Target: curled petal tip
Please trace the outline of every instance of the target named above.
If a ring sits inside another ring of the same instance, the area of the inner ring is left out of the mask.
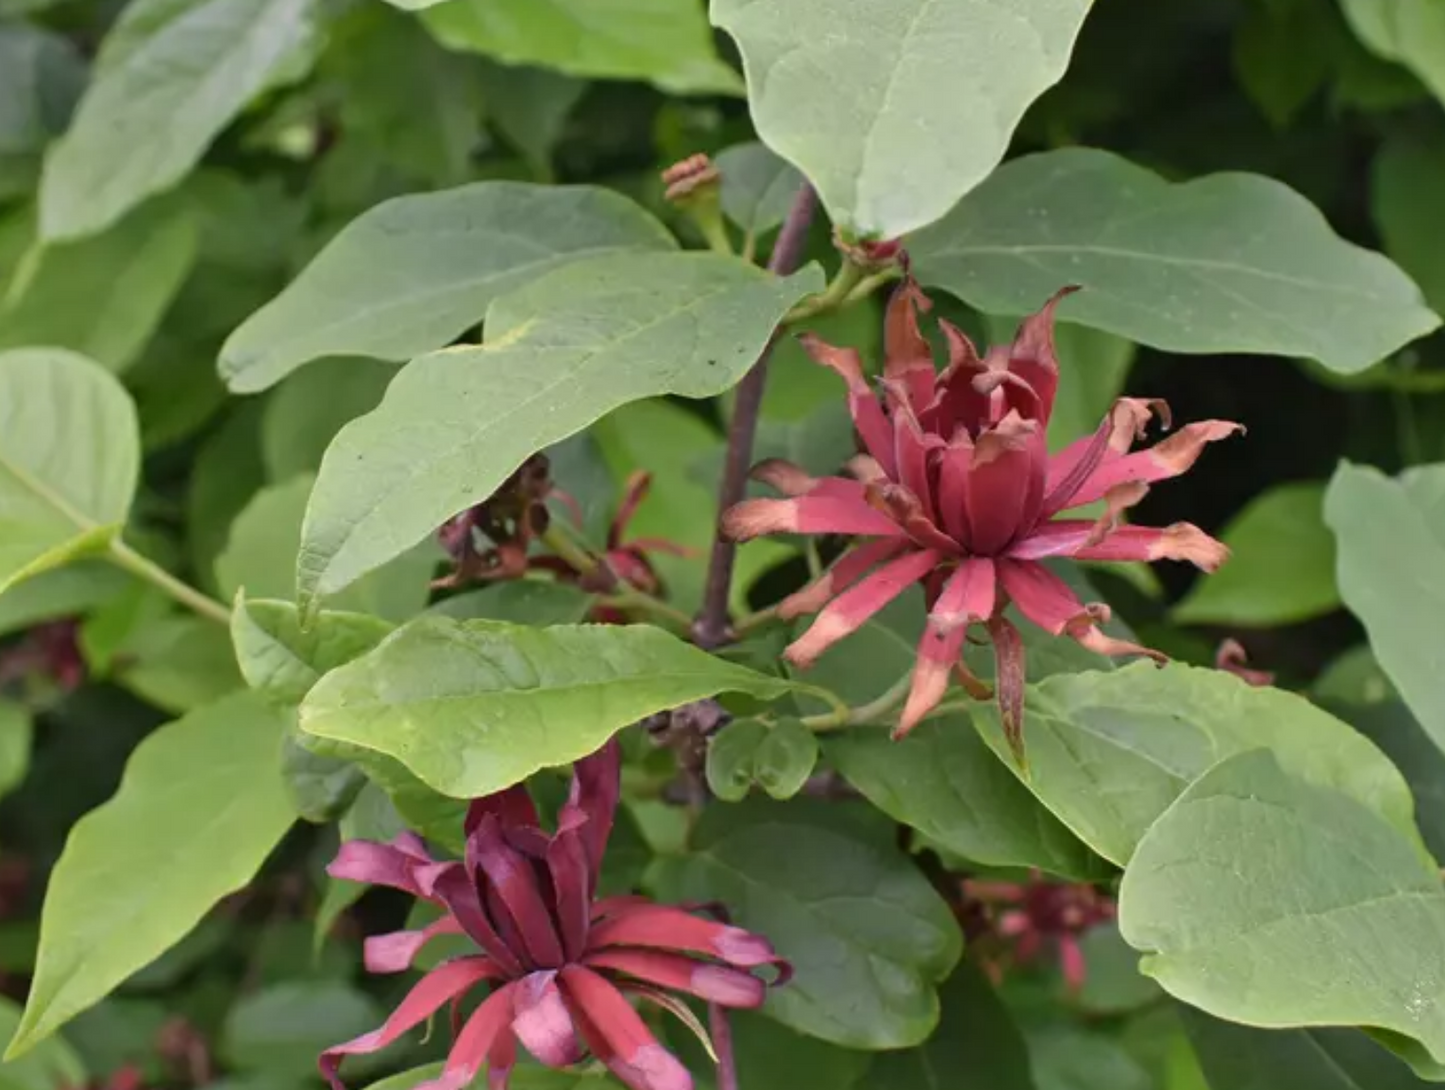
[[[754,466],[750,472],[750,478],[769,485],[787,496],[796,496],[808,492],[819,482],[803,468],[783,459],[767,459]]]
[[[1157,545],[1158,557],[1188,561],[1206,573],[1213,573],[1228,560],[1231,554],[1229,547],[1191,523],[1175,523],[1164,530]]]
[[[742,501],[727,510],[722,517],[720,527],[722,536],[735,541],[744,541],[767,534],[793,532],[798,528],[796,506],[786,500],[764,499],[751,499]]]

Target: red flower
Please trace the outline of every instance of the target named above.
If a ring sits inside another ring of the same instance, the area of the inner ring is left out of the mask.
[[[40,624],[29,630],[21,640],[0,652],[0,687],[33,675],[48,677],[63,691],[72,691],[85,681],[86,665],[78,644],[79,623],[73,619],[61,619]]]
[[[473,802],[466,820],[465,861],[435,862],[415,834],[404,834],[386,845],[358,840],[346,843],[329,869],[331,876],[402,889],[445,909],[441,918],[425,929],[371,937],[365,944],[366,966],[377,973],[404,972],[427,941],[441,934],[467,935],[479,953],[445,962],[422,978],[380,1029],[322,1053],[320,1070],[336,1090],[343,1087],[336,1073],[343,1056],[378,1051],[484,982],[492,989],[459,1031],[441,1076],[416,1090],[457,1090],[471,1082],[486,1062],[491,1090],[506,1088],[518,1041],[542,1063],[555,1069],[579,1063],[587,1049],[633,1090],[691,1090],[692,1076],[656,1039],[625,996],[648,999],[691,1020],[690,1011],[668,992],[680,991],[727,1007],[757,1007],[764,999],[765,983],[750,970],[774,965],[782,982],[789,971],[764,938],[635,896],[595,898],[598,876],[619,795],[620,752],[615,741],[576,765],[570,798],[560,811],[556,833],[544,833],[530,798],[521,786]]]
[[[982,688],[960,661],[966,633],[972,623],[985,624],[995,647],[1000,713],[1014,752],[1022,755],[1023,648],[1019,633],[1002,613],[1010,599],[1027,619],[1054,635],[1068,635],[1101,654],[1161,654],[1105,635],[1098,626],[1110,616],[1105,604],[1084,605],[1040,560],[1060,556],[1091,560],[1183,559],[1211,572],[1227,557],[1227,548],[1188,522],[1157,529],[1120,525],[1121,512],[1141,500],[1151,482],[1183,474],[1207,444],[1241,430],[1238,424],[1215,420],[1194,423],[1149,450],[1128,452],[1155,412],[1168,422],[1164,402],[1122,398],[1094,433],[1050,457],[1045,436],[1059,376],[1052,334],[1054,310],[1067,288],[1023,323],[1011,347],[995,346],[982,359],[962,331],[942,320],[950,361],[940,374],[919,328],[917,311],[930,305],[913,280],[906,280],[888,305],[882,397],[868,385],[858,353],[804,336],[803,345],[816,361],[835,370],[847,384],[850,411],[866,452],[849,463],[850,477],[812,478],[789,462],[764,462],[753,473],[789,498],[745,500],[726,513],[723,530],[738,541],[773,533],[854,535],[871,539],[845,553],[819,580],[784,600],[777,611],[784,618],[821,610],[811,628],[784,653],[792,663],[804,667],[915,583],[923,583],[931,615],[919,648],[910,694],[895,734],[904,735],[941,701],[952,669],[975,692]],[[1064,511],[1102,500],[1107,510],[1099,519],[1057,518]]]
[[[1115,903],[1087,883],[1068,883],[1046,880],[1036,873],[1028,883],[964,880],[963,889],[967,902],[982,909],[988,928],[982,944],[986,948],[990,937],[1007,948],[1005,957],[986,957],[986,966],[997,983],[1008,965],[1027,965],[1036,960],[1048,944],[1056,948],[1063,977],[1071,990],[1080,988],[1087,972],[1078,938],[1091,929],[1116,917]]]
[[[1217,646],[1215,657],[1215,667],[1239,677],[1247,684],[1254,687],[1266,687],[1274,684],[1275,676],[1273,672],[1255,669],[1248,666],[1248,654],[1244,647],[1235,639],[1227,638]]]

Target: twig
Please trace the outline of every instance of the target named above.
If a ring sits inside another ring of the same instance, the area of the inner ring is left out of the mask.
[[[225,626],[230,626],[230,610],[225,606],[171,575],[158,565],[133,550],[121,540],[117,539],[111,543],[107,556],[113,563],[134,575],[152,584],[178,602],[205,618]]]
[[[744,496],[769,362],[776,336],[763,350],[758,360],[739,385],[730,426],[726,459],[718,497],[718,519]],[[702,609],[693,626],[693,638],[700,647],[711,649],[721,646],[729,639],[728,606],[736,547],[736,543],[724,539],[719,531],[715,538],[710,556]],[[810,185],[804,184],[797,195],[776,241],[768,266],[770,271],[780,276],[794,272],[801,260],[807,236],[817,205],[817,195]]]

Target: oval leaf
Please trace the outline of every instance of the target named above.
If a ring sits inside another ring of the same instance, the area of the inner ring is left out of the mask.
[[[134,407],[121,385],[93,361],[61,349],[27,349],[0,353],[0,525],[0,592],[13,583],[85,553],[102,551],[117,534],[127,516],[139,473],[139,436]]]
[[[51,149],[45,164],[40,195],[41,233],[47,239],[73,238],[102,230],[149,195],[169,189],[192,169],[216,135],[263,89],[288,71],[312,34],[310,0],[137,0],[128,5],[104,41],[92,80],[64,137]]]
[[[617,193],[590,187],[549,187],[510,182],[481,182],[442,192],[396,198],[372,208],[343,229],[278,297],[254,314],[229,337],[221,351],[220,372],[232,390],[241,394],[265,389],[305,362],[322,356],[354,354],[399,361],[445,345],[480,320],[493,299],[575,258],[613,251],[674,249],[677,243],[653,217]]]
[[[764,142],[808,175],[835,223],[858,234],[893,238],[937,220],[1000,161],[1027,105],[1062,76],[1091,0],[854,0],[843,10],[832,0],[712,0],[712,21],[734,37],[743,56],[753,120]]]
[[[1268,747],[1291,773],[1351,796],[1380,815],[1426,854],[1413,821],[1413,801],[1403,776],[1371,742],[1346,725],[1297,695],[1270,688],[1254,688],[1226,672],[1173,664],[1160,669],[1140,661],[1117,671],[1056,675],[1029,690],[1024,724],[1030,770],[1023,780],[1036,796],[1097,853],[1123,866],[1150,825],[1192,781],[1225,757],[1251,748]],[[979,703],[974,722],[993,750],[1014,769],[994,705]]]
[[[544,767],[567,764],[598,749],[615,731],[652,713],[723,692],[743,692],[769,701],[790,692],[792,684],[717,659],[658,629],[642,626],[563,626],[541,629],[484,621],[461,622],[430,616],[404,626],[365,656],[324,676],[301,705],[301,728],[308,733],[393,756],[434,789],[458,799],[486,795],[512,785]]]
[[[785,219],[799,189],[806,182],[800,172],[762,143],[754,141],[726,148],[716,156],[715,162],[721,178],[720,200],[722,209],[729,219],[752,237],[779,226]]]
[[[413,545],[454,514],[488,496],[528,455],[580,430],[622,403],[667,393],[697,398],[716,395],[733,385],[750,368],[788,308],[822,283],[817,267],[784,281],[735,259],[701,252],[608,256],[573,263],[492,304],[487,317],[487,345],[449,349],[417,359],[402,370],[377,410],[345,426],[326,453],[307,514],[297,572],[299,598],[308,608],[317,596],[335,592]]]
[[[198,710],[153,732],[134,751],[115,797],[77,822],[51,875],[42,912],[39,952],[24,1018],[7,1052],[7,1058],[24,1052],[185,936],[220,898],[246,885],[295,819],[279,774],[278,754],[285,723],[253,694],[243,693]]]
[[[1373,469],[1344,463],[1336,472],[1326,496],[1325,517],[1338,542],[1338,580],[1345,603],[1364,624],[1379,663],[1436,744],[1445,750],[1445,693],[1440,684],[1439,647],[1440,618],[1445,615],[1445,587],[1440,580],[1445,561],[1445,465],[1418,467],[1392,481]]]
[[[1356,373],[1440,325],[1413,282],[1385,258],[1341,240],[1312,204],[1279,182],[1248,174],[1218,174],[1176,185],[1115,155],[1088,149],[1069,149],[1019,158],[1002,167],[941,222],[915,236],[908,247],[921,282],[943,289],[988,313],[1029,314],[1066,283],[1085,288],[1060,306],[1060,318],[1096,327],[1166,351],[1213,354],[1243,352],[1310,357],[1341,373]]]
[[[1140,966],[1176,997],[1219,1017],[1261,1027],[1366,1026],[1400,1035],[1403,1050],[1421,1072],[1439,1078],[1445,1053],[1445,893],[1438,868],[1411,841],[1355,798],[1288,775],[1268,750],[1237,753],[1215,767],[1184,792],[1141,841],[1121,886],[1120,927],[1128,943],[1149,954]]]

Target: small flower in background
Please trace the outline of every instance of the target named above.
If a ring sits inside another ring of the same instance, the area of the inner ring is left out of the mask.
[[[552,491],[549,459],[538,452],[529,458],[487,499],[449,520],[438,530],[438,540],[456,565],[453,572],[433,584],[439,588],[457,587],[470,582],[515,579],[525,574],[528,566],[528,552],[532,541],[546,531],[550,518],[544,501]]]
[[[444,1071],[416,1090],[461,1090],[488,1064],[488,1087],[505,1089],[519,1042],[543,1064],[557,1069],[575,1065],[589,1052],[633,1090],[691,1090],[692,1078],[679,1061],[662,1047],[629,1001],[629,995],[672,1011],[707,1039],[686,1006],[673,993],[687,993],[723,1007],[756,1007],[762,1003],[766,985],[752,970],[772,965],[781,984],[790,972],[764,938],[636,895],[596,898],[598,878],[620,792],[620,750],[615,740],[575,766],[572,788],[552,834],[544,831],[528,793],[520,786],[472,802],[465,824],[465,860],[435,862],[417,836],[405,833],[389,844],[346,842],[328,872],[334,877],[404,890],[445,910],[427,929],[371,937],[364,946],[366,968],[377,973],[405,972],[426,942],[439,935],[467,935],[479,952],[448,961],[424,975],[380,1029],[323,1052],[319,1067],[334,1089],[341,1090],[338,1068],[344,1056],[379,1051],[441,1009],[484,983],[492,989],[457,1033]]]
[[[144,1086],[144,1079],[140,1069],[132,1065],[126,1065],[114,1072],[110,1077],[103,1081],[96,1081],[89,1084],[89,1090],[141,1090]]]
[[[1267,687],[1273,685],[1276,675],[1272,672],[1255,669],[1248,667],[1248,655],[1244,647],[1237,641],[1228,637],[1220,643],[1216,651],[1215,660],[1215,668],[1234,674],[1253,687]]]
[[[1102,632],[1110,610],[1102,603],[1085,604],[1040,561],[1053,556],[1092,560],[1186,560],[1210,572],[1227,558],[1227,547],[1188,522],[1159,529],[1122,525],[1121,515],[1144,497],[1150,483],[1180,475],[1190,468],[1206,445],[1243,429],[1219,419],[1190,424],[1148,450],[1129,452],[1154,414],[1169,422],[1164,402],[1119,398],[1095,433],[1050,456],[1045,436],[1059,379],[1053,335],[1054,307],[1072,288],[1056,294],[1039,313],[1024,320],[1011,346],[996,346],[981,358],[965,335],[946,320],[939,323],[948,345],[949,365],[939,373],[917,319],[931,304],[910,278],[892,296],[885,323],[886,359],[879,397],[865,377],[859,353],[803,336],[809,355],[844,378],[850,410],[865,451],[849,463],[850,477],[813,478],[796,465],[776,460],[758,465],[753,474],[788,498],[745,500],[726,513],[723,530],[737,541],[774,533],[836,534],[870,539],[846,552],[815,582],[782,601],[777,612],[785,619],[817,611],[815,623],[784,652],[791,663],[806,666],[915,583],[922,583],[930,611],[907,701],[894,736],[904,735],[940,702],[953,671],[975,696],[988,691],[964,666],[961,654],[970,625],[985,624],[994,648],[999,708],[1006,734],[1019,760],[1023,754],[1024,650],[1020,634],[1002,612],[1010,600],[1032,624],[1103,654],[1163,655]],[[1098,518],[1057,518],[1064,511],[1101,502],[1105,511]]]
[[[75,619],[62,619],[41,624],[27,631],[20,640],[0,651],[0,688],[31,676],[49,677],[62,691],[72,691],[85,681],[86,667],[78,642],[79,624]]]
[[[997,985],[1010,967],[1033,965],[1048,947],[1055,949],[1061,974],[1071,991],[1083,986],[1087,972],[1079,940],[1089,930],[1116,917],[1115,903],[1089,884],[1050,881],[1035,872],[1027,883],[968,880],[962,882],[965,910],[981,924],[981,930],[969,936],[986,970]]]

